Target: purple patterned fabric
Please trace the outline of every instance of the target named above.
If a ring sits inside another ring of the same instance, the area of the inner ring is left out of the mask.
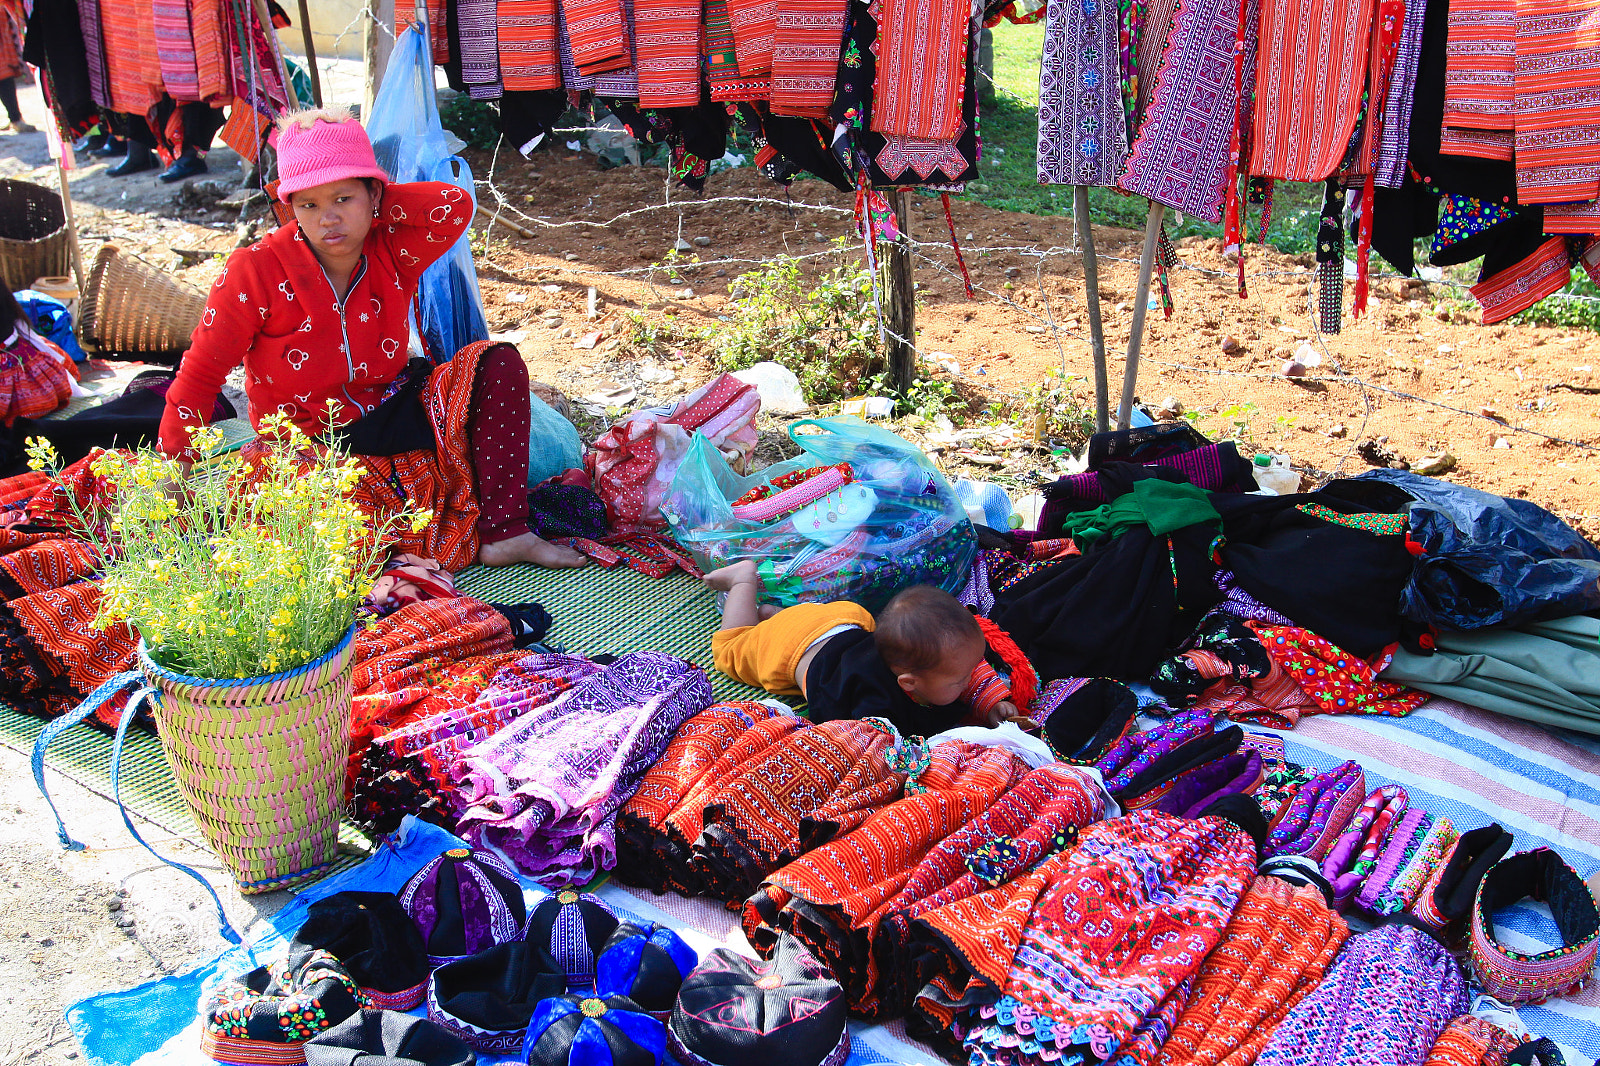
[[[1134,777],[1164,755],[1189,741],[1213,731],[1219,714],[1213,710],[1195,708],[1180,713],[1160,723],[1150,730],[1125,737],[1094,765],[1105,775],[1107,791],[1114,794],[1127,787]]]
[[[965,606],[975,609],[977,614],[987,617],[995,605],[995,600],[990,581],[990,570],[986,552],[979,552],[974,559],[968,580],[958,598]]]
[[[1145,465],[1165,467],[1179,471],[1191,484],[1208,491],[1240,491],[1239,469],[1243,465],[1234,446],[1230,442],[1227,448],[1214,444],[1159,458]],[[1069,509],[1066,505],[1068,501],[1085,501],[1098,504],[1111,502],[1098,473],[1090,471],[1060,478],[1048,488],[1046,505],[1041,512],[1039,529],[1054,535],[1060,528],[1062,518]]]
[[[456,0],[458,39],[461,61],[461,73],[471,98],[482,100],[500,99],[503,94],[498,50],[497,13],[495,0]]]
[[[400,903],[421,932],[431,960],[435,966],[520,938],[526,917],[521,888],[514,873],[494,854],[452,847],[413,875],[397,895]]]
[[[1264,852],[1268,856],[1291,854],[1306,855],[1320,863],[1366,794],[1364,773],[1360,765],[1352,760],[1316,776],[1301,787],[1270,833]]]
[[[1422,43],[1422,33],[1427,0],[1406,0],[1404,18],[1395,64],[1385,105],[1375,170],[1375,184],[1393,188],[1401,187],[1406,171],[1409,147],[1409,128],[1416,87],[1416,77]]]
[[[1231,570],[1222,568],[1215,573],[1215,582],[1225,598],[1213,610],[1229,614],[1244,620],[1256,620],[1271,625],[1295,625],[1292,620],[1257,600],[1238,585],[1236,577]]]
[[[1422,1066],[1436,1040],[1450,1020],[1466,1011],[1469,997],[1460,967],[1452,955],[1427,933],[1408,925],[1391,924],[1348,939],[1320,984],[1282,1019],[1257,1060],[1257,1066],[1337,1066],[1382,1063],[1386,1066]]]
[[[1116,0],[1049,0],[1041,66],[1037,166],[1040,183],[1103,186],[1114,186],[1127,154],[1127,119],[1121,94],[1121,61]]]
[[[77,0],[81,30],[85,46],[92,100],[101,108],[110,108],[109,79],[104,52],[103,38],[100,26],[100,0]]]
[[[1239,99],[1235,89],[1234,59],[1239,19],[1239,0],[1181,0],[1148,106],[1119,183],[1121,188],[1214,223],[1222,220],[1225,179]],[[1256,33],[1249,32],[1245,85],[1252,84],[1251,71]]]
[[[526,872],[555,887],[582,881],[615,864],[615,816],[684,721],[713,702],[712,690],[704,670],[677,658],[652,651],[625,655],[601,673],[581,681],[552,702],[530,711],[488,740],[464,752],[457,767],[462,816],[458,832],[468,840],[497,847]],[[536,670],[543,656],[533,656],[499,674],[480,697],[479,703],[519,699],[514,679],[503,676],[523,666]]]

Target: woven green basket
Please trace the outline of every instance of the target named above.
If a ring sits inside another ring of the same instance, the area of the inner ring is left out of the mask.
[[[175,673],[152,662],[141,645],[140,660],[144,673],[160,693],[155,716],[162,745],[177,784],[208,844],[230,869],[242,894],[269,892],[321,876],[336,858],[351,714],[354,625],[336,647],[317,660],[295,670],[240,680],[201,679]]]

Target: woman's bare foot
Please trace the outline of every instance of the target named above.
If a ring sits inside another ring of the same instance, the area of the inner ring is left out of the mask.
[[[571,548],[550,543],[529,532],[508,539],[480,545],[477,562],[486,566],[504,566],[519,563],[527,563],[546,568],[576,568],[589,565],[590,559]]]
[[[702,577],[706,584],[716,591],[728,592],[738,585],[745,584],[761,584],[756,562],[751,559],[744,559],[707,573]]]

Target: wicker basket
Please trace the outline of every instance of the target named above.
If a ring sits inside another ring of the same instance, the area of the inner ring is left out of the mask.
[[[161,693],[155,717],[169,766],[203,836],[231,871],[242,894],[269,892],[323,875],[335,859],[350,731],[354,625],[335,648],[306,666],[272,675],[236,680],[208,680],[172,673],[149,659],[141,646],[141,668]]]
[[[42,276],[67,274],[71,267],[71,235],[67,228],[64,208],[59,194],[43,186],[15,179],[2,179],[0,183],[0,282],[9,292],[26,288],[33,280]]]
[[[81,299],[80,338],[97,346],[101,354],[145,358],[165,356],[174,359],[187,349],[194,329],[200,324],[207,296],[199,289],[176,280],[163,271],[110,243],[101,247],[90,270]]]

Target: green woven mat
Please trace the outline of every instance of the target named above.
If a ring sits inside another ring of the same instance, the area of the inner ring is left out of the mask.
[[[484,601],[510,604],[540,602],[555,618],[545,642],[571,652],[591,655],[651,650],[673,654],[706,667],[718,699],[757,699],[763,694],[711,669],[710,641],[720,618],[712,592],[699,581],[679,572],[657,580],[621,566],[609,570],[596,565],[577,570],[554,571],[525,566],[498,568],[473,567],[458,575],[458,589]],[[136,729],[127,735],[122,762],[121,794],[126,807],[171,833],[200,843],[201,839],[169,770],[157,736]],[[111,736],[82,725],[57,738],[48,752],[48,766],[100,795],[110,798]],[[0,703],[0,743],[27,756],[44,723]],[[340,840],[356,843],[366,840],[355,828],[344,826]],[[335,871],[360,860],[358,855],[343,854]]]

